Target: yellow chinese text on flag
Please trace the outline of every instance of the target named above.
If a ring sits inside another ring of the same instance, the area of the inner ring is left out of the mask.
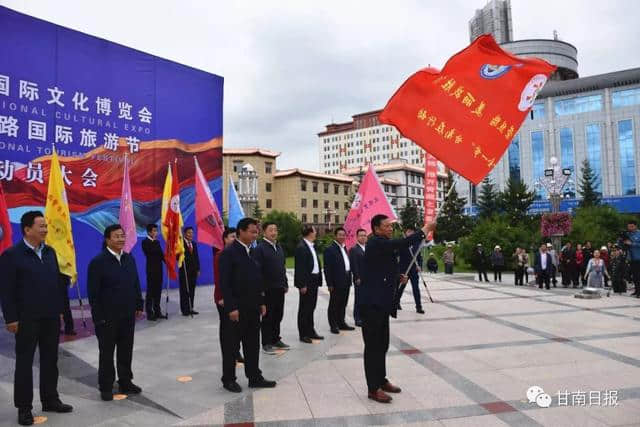
[[[71,277],[71,283],[75,283],[77,279],[76,257],[71,226],[71,221],[68,203],[62,175],[57,153],[53,150],[48,186],[48,190],[45,208],[45,217],[48,227],[48,232],[45,243],[55,249],[61,273]]]

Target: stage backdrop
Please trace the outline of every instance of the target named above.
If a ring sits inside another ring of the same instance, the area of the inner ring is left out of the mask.
[[[118,221],[125,154],[130,164],[130,175],[139,240],[133,250],[144,289],[145,284],[145,260],[140,247],[146,224],[160,222],[161,196],[168,163],[177,158],[183,216],[187,225],[192,225],[194,214],[194,157],[196,155],[217,202],[221,206],[223,78],[50,23],[0,7],[0,179],[5,190],[16,241],[20,238],[19,217],[28,209],[44,209],[49,171],[51,148],[55,146],[61,161],[71,213],[76,250],[80,289],[86,295],[86,274],[89,260],[101,250],[102,232],[107,225]],[[201,273],[199,284],[212,283],[211,248],[200,245]]]

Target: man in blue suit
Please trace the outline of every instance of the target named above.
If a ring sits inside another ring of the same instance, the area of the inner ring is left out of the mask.
[[[550,280],[552,275],[553,269],[553,263],[551,255],[547,251],[547,245],[543,243],[540,247],[539,253],[536,253],[535,258],[534,267],[536,278],[539,288],[542,288],[544,283],[546,289],[550,289]]]
[[[332,333],[339,334],[339,330],[354,330],[355,328],[346,324],[345,319],[345,313],[350,291],[351,277],[351,266],[345,245],[346,237],[346,232],[344,228],[338,227],[335,231],[335,240],[324,250],[324,266],[325,278],[330,294],[330,298],[328,310],[328,319],[330,327]]]
[[[393,228],[390,218],[384,215],[375,215],[370,222],[373,235],[367,242],[365,251],[363,279],[360,292],[360,309],[363,322],[362,331],[364,342],[364,364],[369,398],[378,402],[388,403],[393,399],[385,392],[394,393],[399,393],[401,389],[391,384],[386,377],[386,363],[385,359],[389,344],[389,316],[396,316],[398,284],[407,284],[408,277],[398,273],[398,251],[421,242],[435,227],[434,223],[427,224],[419,231],[403,239],[391,239]]]

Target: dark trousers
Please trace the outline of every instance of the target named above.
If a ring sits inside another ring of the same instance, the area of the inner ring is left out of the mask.
[[[245,370],[245,374],[249,380],[255,380],[261,376],[261,372],[259,368],[259,345],[260,323],[260,314],[257,306],[253,309],[239,309],[239,322],[230,321],[228,314],[223,312],[221,316],[221,327],[222,331],[221,338],[221,349],[223,353],[223,375],[221,379],[223,384],[235,381],[236,377],[235,371],[236,365],[236,360],[240,347],[240,342],[242,345],[245,362],[244,366]],[[218,309],[224,311],[223,307]]]
[[[114,368],[114,351],[116,354],[116,361],[118,380],[121,385],[131,382],[133,375],[131,369],[135,327],[135,316],[131,316],[107,321],[106,323],[100,325],[96,325],[95,329],[99,345],[99,367],[98,374],[99,390],[107,392],[112,390],[116,372]]]
[[[314,317],[314,312],[317,302],[318,290],[317,286],[307,286],[307,290],[305,294],[300,293],[299,300],[298,314],[297,319],[299,334],[300,338],[315,336]]]
[[[421,299],[420,289],[419,284],[419,276],[417,272],[409,273],[409,280],[412,287],[412,291],[416,308],[417,309],[422,308]],[[407,284],[399,285],[398,291],[400,297],[398,301],[400,301],[401,297],[403,294]]]
[[[57,364],[58,358],[58,348],[60,323],[58,317],[49,319],[27,320],[19,320],[18,331],[15,336],[15,347],[16,359],[14,381],[14,403],[16,408],[23,409],[32,409],[33,393],[33,383],[32,366],[36,345],[39,349],[40,361],[40,400],[44,403],[54,402],[60,398],[57,392],[58,372]]]
[[[222,354],[223,358],[223,365],[224,367],[225,349],[225,341],[224,339],[226,320],[228,321],[228,314],[224,313],[224,307],[218,304],[215,304],[219,314],[219,340]],[[237,361],[241,356],[239,349],[236,355],[235,354],[234,360]]]
[[[353,314],[354,320],[358,325],[361,321],[360,308],[359,304],[360,294],[360,285],[358,285],[354,284],[354,305]]]
[[[565,288],[571,285],[576,289],[579,285],[579,273],[576,268],[564,267],[562,274],[562,284]]]
[[[500,266],[496,265],[494,267],[493,265],[494,278],[494,282],[498,281],[501,282],[502,277],[501,275],[503,267],[504,266]]]
[[[70,278],[68,276],[60,274],[59,287],[60,285],[60,291],[63,297],[63,309],[62,313],[64,322],[64,329],[65,333],[74,331],[75,328],[71,310],[70,307],[70,302],[68,293],[69,291]]]
[[[633,295],[640,295],[640,260],[632,260],[631,262],[630,260],[631,279],[634,284],[635,288]]]
[[[445,263],[444,266],[445,270],[445,274],[453,274],[453,264],[451,263]]]
[[[159,273],[155,272],[147,272],[147,285],[145,301],[145,309],[147,314],[147,318],[155,318],[162,315],[160,301],[161,303],[162,283],[162,272]]]
[[[516,266],[515,273],[515,285],[518,286],[523,286],[523,280],[525,268],[524,266]]]
[[[380,388],[386,381],[386,356],[389,346],[389,314],[375,307],[367,306],[361,307],[362,325],[362,332],[364,343],[364,365],[368,391],[373,392]]]
[[[194,301],[197,276],[197,271],[187,271],[183,268],[179,269],[180,295],[180,306],[182,314],[189,314],[194,308]]]
[[[330,329],[336,329],[345,325],[346,308],[348,301],[350,287],[334,287],[330,293],[330,297],[328,309],[328,318]]]
[[[528,284],[529,282],[529,277],[528,266],[525,266],[524,269],[525,283]]]
[[[482,282],[483,280],[483,274],[484,276],[484,280],[487,282],[489,282],[486,271],[486,269],[482,268],[484,269],[478,269],[478,273],[479,281]]]
[[[539,273],[538,273],[536,278],[539,288],[543,288],[543,283],[547,289],[551,288],[550,287],[550,275],[549,271],[543,271]]]
[[[265,290],[266,315],[262,319],[261,325],[262,339],[262,345],[269,345],[277,343],[281,340],[280,331],[280,325],[283,318],[285,298],[285,288],[273,288]]]
[[[557,273],[557,267],[554,265],[552,265],[551,270],[551,281],[554,287],[556,287],[557,281],[557,277],[556,279]]]

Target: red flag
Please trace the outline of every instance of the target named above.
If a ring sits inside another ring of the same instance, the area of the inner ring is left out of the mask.
[[[11,224],[9,218],[7,206],[2,187],[2,185],[0,182],[0,254],[6,249],[12,246],[12,231]]]
[[[437,174],[438,170],[437,161],[435,157],[426,152],[425,161],[424,195],[424,224],[436,221],[437,203]],[[433,236],[432,231],[427,238],[427,240],[432,240]]]
[[[398,219],[397,218],[385,195],[372,165],[371,164],[360,185],[344,224],[344,226],[347,236],[346,245],[349,249],[356,244],[356,238],[357,230],[361,228],[366,230],[367,234],[371,233],[371,228],[370,224],[372,217],[378,214],[383,214],[394,220]]]
[[[431,68],[420,70],[408,79],[391,98],[379,118],[381,122],[396,126],[405,138],[411,139],[450,168],[475,184],[479,184],[500,159],[520,127],[540,90],[556,67],[540,59],[534,58],[519,58],[501,49],[491,35],[481,35],[469,46],[449,59],[441,72]]]
[[[172,178],[171,196],[163,225],[167,228],[165,255],[165,259],[170,279],[175,280],[177,279],[176,269],[177,257],[180,253],[181,242],[180,205],[179,183],[176,164],[175,161],[172,166],[172,170],[171,174]]]
[[[197,159],[194,156],[195,166],[195,188],[196,192],[195,199],[195,215],[197,230],[197,237],[199,242],[207,244],[220,250],[224,248],[223,238],[224,224],[216,203],[212,195],[208,184],[199,166]]]

